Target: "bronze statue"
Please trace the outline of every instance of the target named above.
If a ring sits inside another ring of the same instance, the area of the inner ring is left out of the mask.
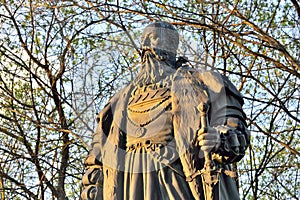
[[[170,24],[165,22],[155,22],[145,28],[142,38],[142,61],[140,73],[134,82],[130,84],[120,91],[111,99],[98,116],[98,127],[93,137],[92,148],[85,162],[87,170],[83,178],[83,186],[82,199],[96,200],[127,199],[226,199],[234,200],[239,198],[237,188],[231,168],[231,164],[241,160],[250,141],[250,135],[245,124],[245,116],[242,110],[243,100],[241,95],[227,78],[216,72],[208,71],[202,71],[183,65],[187,61],[183,58],[175,60],[179,41],[178,31]]]

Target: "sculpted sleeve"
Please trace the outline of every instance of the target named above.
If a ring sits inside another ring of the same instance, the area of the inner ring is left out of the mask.
[[[216,150],[214,158],[218,161],[222,163],[228,163],[237,162],[241,160],[245,154],[245,149],[249,146],[250,142],[250,133],[247,128],[245,120],[246,118],[245,114],[242,109],[243,103],[243,99],[241,95],[234,86],[226,77],[214,72],[207,72],[210,74],[205,77],[211,77],[213,81],[207,82],[208,89],[210,94],[211,103],[209,117],[210,115],[210,125],[214,128],[220,133],[221,141],[220,147]]]
[[[105,106],[105,107],[97,117],[98,126],[93,136],[92,148],[87,158],[84,163],[86,168],[86,171],[82,178],[83,190],[81,194],[82,200],[101,200],[103,196],[103,166],[101,156],[101,149],[109,132],[112,120],[112,116],[109,104]]]

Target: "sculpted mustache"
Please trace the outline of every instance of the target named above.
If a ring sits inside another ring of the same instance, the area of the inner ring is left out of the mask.
[[[149,52],[153,54],[155,57],[157,59],[161,61],[166,60],[168,57],[168,53],[169,55],[168,51],[167,51],[160,49],[156,48],[152,48],[148,46],[144,46],[142,47],[143,53],[143,62],[144,60],[145,55],[149,53]]]

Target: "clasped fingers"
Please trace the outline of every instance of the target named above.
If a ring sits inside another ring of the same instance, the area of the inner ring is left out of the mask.
[[[208,152],[213,151],[213,152],[216,151],[219,147],[221,142],[220,135],[217,130],[211,127],[210,127],[205,130],[207,131],[203,131],[203,129],[199,129],[197,132],[198,137],[197,138],[197,142],[203,152],[204,151]]]

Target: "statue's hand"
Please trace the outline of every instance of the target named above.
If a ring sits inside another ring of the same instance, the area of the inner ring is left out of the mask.
[[[199,129],[197,132],[198,137],[197,138],[197,142],[200,147],[202,151],[209,152],[216,152],[220,146],[221,143],[220,134],[216,129],[212,127],[209,127],[205,129]]]
[[[94,156],[89,155],[85,161],[86,169],[87,169],[85,174],[83,175],[82,180],[83,189],[81,193],[81,199],[84,200],[94,200],[98,199],[98,197],[102,196],[103,180],[104,179],[103,174],[103,167],[101,162]]]

